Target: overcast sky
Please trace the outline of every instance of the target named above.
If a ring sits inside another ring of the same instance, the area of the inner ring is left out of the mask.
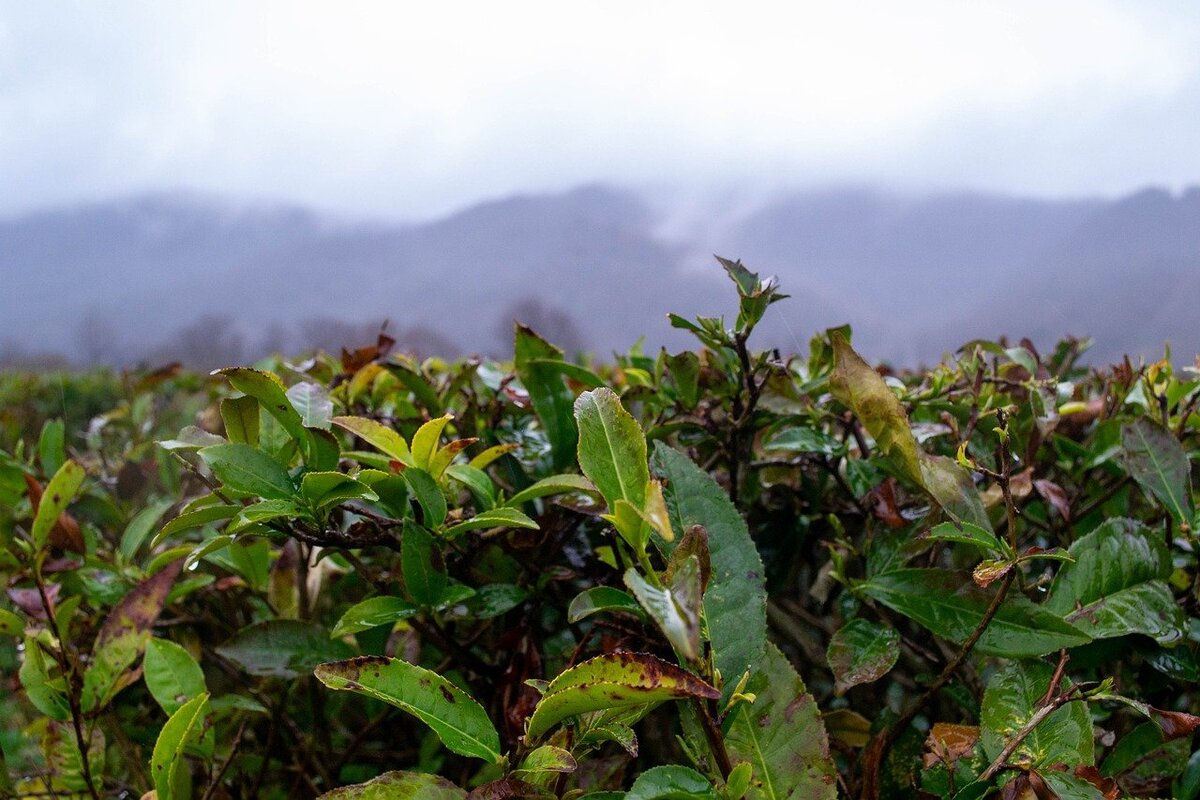
[[[1053,0],[757,3],[643,2],[370,3],[240,2],[39,2],[0,0],[0,214],[160,188],[187,188],[292,200],[355,214],[425,218],[478,198],[598,180],[681,191],[733,186],[755,190],[854,181],[907,189],[971,187],[1043,195],[1119,194],[1151,183],[1177,188],[1200,178],[1200,3]]]

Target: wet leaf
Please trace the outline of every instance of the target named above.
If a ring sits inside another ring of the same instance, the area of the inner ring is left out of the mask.
[[[599,586],[580,592],[570,603],[567,614],[569,622],[573,624],[593,614],[606,611],[621,612],[644,618],[645,614],[638,602],[627,593],[613,587]]]
[[[325,387],[309,382],[300,382],[288,388],[286,392],[286,396],[299,415],[302,423],[305,428],[329,429],[333,412],[333,404],[328,391]]]
[[[1191,526],[1193,509],[1191,495],[1190,469],[1187,456],[1179,441],[1167,430],[1142,416],[1121,428],[1122,455],[1127,471],[1141,487],[1155,497],[1179,524]]]
[[[505,506],[517,507],[534,499],[547,496],[575,492],[581,492],[593,494],[599,493],[593,483],[582,475],[565,474],[553,476],[539,480],[525,489],[515,494],[504,502]]]
[[[531,741],[536,740],[558,723],[570,717],[592,711],[623,708],[670,700],[696,697],[714,699],[720,695],[717,691],[694,675],[648,654],[620,652],[597,657],[564,671],[551,681],[527,724],[526,738]]]
[[[534,411],[541,423],[551,447],[552,461],[555,469],[561,470],[573,464],[575,457],[577,434],[576,420],[573,414],[574,393],[567,387],[561,374],[550,365],[531,363],[538,359],[561,359],[563,354],[560,349],[542,339],[531,329],[518,323],[514,327],[514,369],[529,395]]]
[[[412,461],[415,466],[432,474],[436,474],[432,467],[432,463],[443,431],[447,425],[453,418],[449,413],[433,419],[422,424],[413,436],[411,444]]]
[[[829,334],[834,353],[835,367],[829,378],[830,389],[835,397],[852,410],[875,441],[877,446],[896,466],[900,473],[916,486],[924,486],[916,441],[909,428],[907,416],[898,399],[879,374],[854,351],[840,331],[835,330]]]
[[[1161,538],[1137,522],[1120,518],[1110,520],[1073,543],[1068,551],[1074,562],[1064,563],[1054,581],[1044,607],[1061,615],[1082,631],[1097,639],[1139,633],[1151,636],[1162,644],[1182,640],[1186,630],[1186,617],[1176,602],[1166,581],[1173,569],[1170,555]]]
[[[724,722],[725,744],[732,759],[749,761],[754,769],[747,800],[834,800],[837,796],[836,775],[825,730],[817,704],[788,660],[773,644],[768,644],[747,689],[756,695],[755,701],[737,703]]]
[[[220,412],[225,428],[226,437],[230,442],[257,446],[259,442],[260,418],[260,405],[256,399],[248,395],[235,398],[227,398],[221,401]]]
[[[392,771],[383,774],[365,783],[342,787],[321,795],[317,800],[464,800],[467,793],[444,778],[424,773]]]
[[[401,598],[389,596],[380,596],[365,600],[350,607],[341,617],[330,634],[336,638],[383,625],[393,625],[397,622],[412,616],[418,611],[417,607]]]
[[[176,560],[136,586],[113,607],[106,618],[93,644],[92,659],[84,674],[81,705],[87,711],[104,708],[119,691],[137,679],[139,673],[130,670],[141,657],[150,638],[152,629],[160,614],[170,590],[182,567],[183,561]]]
[[[961,643],[976,629],[991,601],[991,594],[975,585],[969,576],[948,570],[907,568],[877,575],[859,584],[859,589],[868,596],[919,623],[934,633],[952,642]],[[1010,594],[976,644],[976,652],[1007,657],[1034,657],[1091,642],[1090,636],[1049,609],[1037,605],[1019,595]]]
[[[894,666],[900,655],[900,637],[898,632],[891,628],[859,618],[849,621],[832,636],[827,649],[827,659],[835,677],[837,694],[841,695],[854,686],[878,680]]]
[[[222,444],[201,449],[198,453],[222,484],[234,490],[270,499],[286,500],[295,496],[296,490],[286,469],[262,450],[242,444]]]
[[[1040,661],[1022,661],[1006,663],[988,682],[981,708],[981,742],[988,760],[995,759],[1012,737],[1026,725],[1038,710],[1041,700],[1047,693],[1054,670],[1051,665]],[[1069,766],[1094,764],[1092,721],[1084,701],[1071,701],[1054,711],[1023,740],[1008,761],[1038,768],[1061,764]],[[1071,688],[1069,680],[1064,679],[1062,689]]]
[[[160,706],[170,716],[186,702],[206,692],[207,688],[205,678],[200,666],[188,651],[179,645],[166,639],[152,638],[147,645],[143,665],[144,678],[148,689]]]
[[[394,430],[374,420],[360,417],[346,416],[338,416],[331,419],[332,423],[350,432],[370,444],[381,452],[404,464],[413,464],[412,458],[408,445],[400,434]]]
[[[674,765],[665,765],[651,768],[640,774],[625,796],[625,800],[717,800],[718,795],[707,779],[690,767]]]
[[[653,465],[655,472],[665,480],[664,496],[677,541],[685,540],[689,528],[702,525],[707,535],[711,575],[702,600],[716,667],[724,677],[723,697],[726,702],[737,680],[761,658],[766,639],[766,596],[763,564],[745,522],[722,488],[684,454],[660,443],[655,446]]]
[[[256,399],[262,407],[297,444],[306,462],[310,461],[312,446],[311,439],[301,416],[293,406],[287,395],[286,387],[278,377],[272,373],[243,367],[218,370],[214,374],[224,375],[232,386],[247,395]]]
[[[483,511],[471,518],[446,529],[445,534],[448,538],[453,538],[465,532],[473,530],[483,530],[500,527],[538,530],[538,524],[527,516],[514,508],[498,508],[487,511]]]
[[[575,402],[575,414],[579,430],[579,463],[582,470],[604,497],[612,511],[617,500],[622,499],[639,511],[645,509],[647,488],[650,481],[645,438],[636,421],[623,407],[619,399],[610,389],[602,388],[582,393]]]
[[[343,642],[331,639],[328,631],[316,623],[281,619],[258,623],[244,628],[216,649],[218,654],[233,661],[249,674],[264,677],[293,678],[309,673],[319,663],[349,656],[352,652]]]
[[[457,686],[431,671],[400,660],[373,656],[364,656],[344,661],[322,664],[314,670],[318,679],[332,689],[351,690],[385,702],[412,714],[431,727],[448,749],[458,754],[482,759],[494,763],[501,760],[499,736],[482,706]]]
[[[58,524],[61,517],[82,486],[86,473],[82,466],[72,460],[65,461],[51,479],[36,506],[36,511],[30,532],[35,548],[40,549],[45,546],[53,528]]]
[[[155,744],[150,764],[153,781],[158,800],[171,800],[178,797],[186,797],[192,781],[186,766],[185,749],[199,742],[203,736],[209,709],[209,694],[203,693],[178,708],[161,730]]]
[[[625,583],[647,613],[656,623],[670,644],[680,656],[688,661],[696,661],[699,656],[699,607],[700,599],[698,563],[693,555],[691,561],[692,567],[679,586],[655,587],[647,581],[634,569],[627,570],[624,576]]]

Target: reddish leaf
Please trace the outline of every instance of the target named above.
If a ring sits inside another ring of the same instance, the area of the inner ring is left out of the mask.
[[[1071,511],[1069,501],[1064,490],[1056,484],[1048,480],[1038,479],[1033,482],[1034,487],[1037,491],[1059,514],[1066,522],[1071,520]]]
[[[81,554],[85,554],[85,546],[80,528],[76,520],[68,513],[64,511],[50,530],[47,541],[54,547],[75,552]],[[32,515],[36,516],[44,490],[40,483],[27,474],[24,476],[31,505]]]
[[[553,795],[548,794],[546,790],[523,781],[510,778],[506,778],[490,782],[474,789],[467,795],[465,800],[515,800],[525,798],[552,798]]]
[[[123,635],[136,634],[152,628],[162,610],[166,598],[183,565],[183,558],[169,564],[154,575],[140,583],[112,608],[99,632],[93,649],[97,650]]]
[[[36,619],[46,620],[46,614],[39,591],[35,586],[30,588],[7,588],[7,594],[14,604],[26,614]],[[61,587],[57,584],[47,584],[45,588],[51,611],[55,609],[57,598]]]

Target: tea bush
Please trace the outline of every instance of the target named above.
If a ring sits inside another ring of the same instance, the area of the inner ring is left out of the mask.
[[[1200,384],[1195,368],[1177,372],[1168,361],[1095,370],[1079,365],[1086,343],[1067,339],[1050,352],[976,340],[930,371],[896,374],[868,367],[843,327],[815,337],[806,356],[755,351],[750,336],[768,307],[785,297],[739,263],[722,261],[740,298],[737,320],[671,318],[698,341],[697,351],[621,354],[608,364],[575,364],[532,330],[517,326],[513,362],[413,360],[378,346],[303,361],[224,369],[207,379],[168,368],[148,375],[76,375],[65,423],[49,389],[26,376],[4,377],[8,449],[0,458],[0,567],[7,589],[0,614],[1,797],[41,797],[603,798],[1095,798],[1200,795],[1200,755],[1192,750],[1198,700],[1196,517],[1190,462],[1196,457]]]

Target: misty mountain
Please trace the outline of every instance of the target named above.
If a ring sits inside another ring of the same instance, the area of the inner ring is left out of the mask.
[[[386,319],[389,331],[414,351],[506,353],[512,317],[553,331],[565,346],[602,352],[626,348],[644,333],[648,348],[686,346],[687,338],[667,326],[665,313],[730,313],[731,293],[711,253],[740,258],[755,271],[779,275],[792,299],[774,307],[764,323],[761,343],[802,350],[815,330],[849,321],[860,349],[871,358],[909,363],[932,360],[973,336],[1029,336],[1044,346],[1065,333],[1096,338],[1093,360],[1112,360],[1125,351],[1155,357],[1167,339],[1184,360],[1200,350],[1200,330],[1189,321],[1200,297],[1200,188],[1177,195],[1150,189],[1116,200],[1045,200],[965,193],[911,197],[865,188],[808,191],[764,200],[750,210],[716,207],[699,225],[671,225],[672,209],[616,187],[590,186],[563,193],[514,196],[478,204],[433,221],[399,223],[345,219],[299,207],[184,193],[163,193],[53,210],[0,221],[0,356],[16,362],[23,353],[59,353],[76,362],[181,358],[203,365],[255,358],[265,350],[363,344]]]

